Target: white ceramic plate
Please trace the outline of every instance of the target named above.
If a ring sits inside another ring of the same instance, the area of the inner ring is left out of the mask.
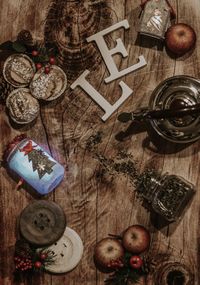
[[[55,260],[52,264],[45,266],[45,269],[50,272],[58,274],[59,273],[65,273],[70,271],[76,267],[80,261],[83,253],[83,245],[82,241],[80,237],[75,231],[68,227],[66,227],[65,231],[62,237],[55,243],[46,249],[51,251],[56,255]]]

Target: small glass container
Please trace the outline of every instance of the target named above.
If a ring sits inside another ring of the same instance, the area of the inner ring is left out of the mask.
[[[140,28],[139,33],[142,35],[148,36],[149,37],[163,40],[165,36],[165,33],[170,25],[171,25],[170,18],[173,12],[173,8],[170,6],[168,1],[164,0],[157,1],[157,0],[148,0],[144,2],[143,7],[143,12],[142,14]]]
[[[153,170],[148,170],[140,176],[139,183],[137,189],[138,194],[144,199],[150,203],[154,211],[160,215],[168,221],[172,222],[178,219],[186,208],[189,202],[195,193],[195,187],[191,183],[187,181],[183,178],[179,176],[166,174],[162,175]]]
[[[24,180],[36,190],[39,194],[43,195],[47,194],[57,187],[63,179],[64,175],[64,167],[55,160],[45,151],[38,145],[32,140],[27,138],[23,135],[18,136],[9,144],[5,153],[5,158],[7,162],[8,168],[13,171],[20,176],[20,178]]]

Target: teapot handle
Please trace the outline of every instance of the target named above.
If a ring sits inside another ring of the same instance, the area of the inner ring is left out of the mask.
[[[137,111],[126,113],[127,112],[122,113],[118,116],[118,120],[121,122],[125,123],[129,121],[133,121],[136,120],[138,121],[147,120],[162,119],[178,117],[178,118],[183,117],[187,115],[193,115],[200,114],[200,103],[197,103],[197,104],[177,109],[170,109],[154,110],[150,110],[147,108],[140,109]]]

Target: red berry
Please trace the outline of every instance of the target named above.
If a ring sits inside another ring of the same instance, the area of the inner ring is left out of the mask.
[[[45,260],[47,257],[48,256],[47,253],[41,253],[40,258],[41,260]]]
[[[42,68],[42,64],[41,63],[37,63],[36,66],[37,71],[38,70]]]
[[[130,266],[133,268],[137,269],[141,268],[142,264],[143,266],[143,261],[140,256],[135,256],[137,255],[133,256],[130,258]]]
[[[49,59],[49,63],[53,65],[53,63],[54,65],[56,61],[54,57],[50,57]]]
[[[32,56],[36,57],[39,53],[37,50],[33,50],[32,52]]]
[[[34,264],[35,268],[41,268],[42,264],[40,261],[36,261]]]
[[[46,66],[45,69],[45,73],[48,74],[50,73],[50,67]]]

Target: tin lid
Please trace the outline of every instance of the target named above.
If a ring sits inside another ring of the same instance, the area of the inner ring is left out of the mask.
[[[194,284],[194,275],[191,271],[189,267],[188,267],[184,264],[178,263],[180,262],[175,262],[171,260],[171,261],[163,263],[163,262],[159,265],[158,269],[155,275],[155,278],[156,284],[160,285],[171,284],[181,284],[190,285]]]
[[[46,270],[52,273],[57,273],[55,274],[64,273],[70,271],[76,267],[80,261],[83,253],[83,244],[81,239],[79,235],[72,229],[68,227],[66,227],[65,231],[62,237],[55,243],[49,247],[48,246],[47,250],[53,252],[51,253],[55,255],[55,261],[52,263],[45,266]]]
[[[31,58],[24,54],[14,54],[10,56],[6,59],[6,60],[3,67],[3,73],[5,80],[13,86],[16,87],[24,87],[28,86],[34,75],[36,70],[35,65]]]
[[[16,147],[20,142],[27,138],[28,137],[24,134],[19,134],[21,135],[17,135],[12,141],[8,143],[4,151],[3,157],[4,161],[8,161],[9,156],[11,153]]]
[[[65,214],[62,208],[58,205],[51,201],[41,200],[32,203],[25,208],[22,212],[20,216],[19,225],[20,231],[22,235],[26,240],[32,244],[39,246],[44,246],[52,244],[58,240],[62,236],[66,226],[66,219]]]
[[[19,88],[14,90],[8,95],[8,96],[6,100],[6,105],[9,111],[9,114],[12,120],[18,124],[28,124],[37,118],[40,108],[38,100],[34,98],[31,94],[30,90],[27,88]]]

